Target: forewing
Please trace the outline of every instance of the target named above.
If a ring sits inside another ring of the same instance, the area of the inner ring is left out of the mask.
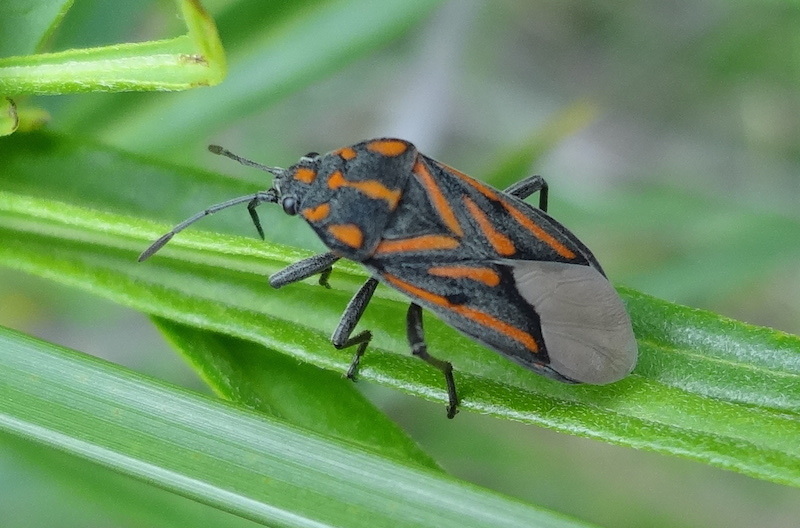
[[[364,262],[381,280],[430,310],[458,330],[528,368],[561,381],[601,384],[614,382],[629,374],[636,362],[637,349],[628,313],[591,252],[568,230],[545,213],[520,200],[492,188],[419,153],[405,192],[408,197],[384,231],[384,237],[369,260]]]
[[[437,316],[462,333],[530,369],[562,381],[570,381],[548,367],[549,360],[540,329],[538,314],[515,289],[512,268],[503,264],[479,261],[475,262],[445,262],[417,263],[399,262],[395,264],[386,264],[380,269],[373,270],[382,282],[406,295],[414,302],[434,312]]]
[[[603,384],[619,380],[631,371],[636,361],[636,343],[631,329],[630,320],[618,295],[602,274],[593,267],[550,262],[512,261],[476,262],[397,263],[376,271],[382,282],[396,289],[430,310],[459,331],[527,368],[560,381]]]
[[[413,168],[406,195],[415,199],[414,204],[403,204],[413,209],[393,219],[384,232],[385,239],[394,239],[434,235],[451,238],[459,242],[448,257],[453,260],[544,260],[591,265],[600,268],[590,251],[566,228],[543,212],[512,196],[492,188],[450,167],[419,154]],[[412,253],[392,255],[401,259],[417,257]]]

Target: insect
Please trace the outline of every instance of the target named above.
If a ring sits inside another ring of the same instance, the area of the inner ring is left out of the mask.
[[[455,416],[459,402],[451,363],[430,355],[425,344],[421,306],[426,308],[460,332],[526,368],[565,383],[607,384],[621,379],[631,372],[637,360],[637,347],[628,313],[593,254],[576,236],[547,214],[548,185],[541,177],[532,175],[501,192],[421,153],[409,141],[381,137],[324,154],[310,153],[288,168],[269,167],[241,157],[213,144],[208,150],[274,175],[271,188],[209,207],[174,227],[140,255],[139,262],[149,258],[176,234],[203,217],[244,202],[260,237],[265,236],[255,208],[263,203],[279,203],[287,215],[301,215],[330,250],[288,266],[268,279],[275,289],[320,274],[320,284],[327,286],[332,264],[343,257],[361,263],[372,274],[349,302],[330,340],[337,349],[358,347],[346,376],[354,380],[360,360],[373,336],[368,330],[352,335],[379,282],[399,291],[411,300],[406,319],[407,336],[412,353],[444,373],[448,397],[447,418]],[[539,191],[538,209],[522,200]]]

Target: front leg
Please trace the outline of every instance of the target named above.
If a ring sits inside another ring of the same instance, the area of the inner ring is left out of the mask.
[[[317,274],[321,274],[319,281],[320,285],[330,288],[327,280],[331,272],[331,266],[340,258],[329,252],[310,257],[290,265],[270,276],[269,281],[270,285],[276,289],[289,284],[300,281]]]
[[[351,336],[374,292],[378,284],[378,280],[372,277],[366,281],[349,302],[331,338],[332,344],[338,349],[342,349],[357,345],[358,347],[346,375],[350,379],[355,379],[359,363],[373,334],[366,330],[352,337]]]
[[[505,192],[523,200],[534,193],[540,191],[539,208],[546,213],[548,205],[548,185],[544,179],[539,175],[535,175],[524,179],[508,187]]]

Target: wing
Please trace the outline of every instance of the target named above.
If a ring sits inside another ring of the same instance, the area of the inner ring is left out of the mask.
[[[512,196],[496,190],[419,153],[412,169],[412,177],[407,180],[402,199],[396,212],[383,231],[383,241],[377,248],[373,258],[380,260],[389,258],[393,261],[415,261],[421,258],[449,261],[470,260],[530,260],[553,261],[592,266],[603,272],[594,256],[571,232],[544,212]]]
[[[622,379],[631,371],[636,361],[637,349],[629,317],[617,293],[603,275],[595,267],[554,262],[508,260],[504,261],[474,261],[389,264],[374,270],[382,282],[396,289],[430,310],[459,331],[527,368],[560,381],[605,384]]]
[[[573,265],[554,262],[528,261],[515,261],[509,264],[517,293],[539,313],[540,327],[550,360],[549,367],[567,378],[582,382],[601,385],[617,381],[628,375],[636,364],[638,350],[630,318],[618,294],[606,278],[594,267]]]
[[[430,310],[459,331],[532,370],[561,381],[601,384],[617,381],[629,373],[635,364],[637,351],[628,313],[591,252],[569,231],[545,213],[512,196],[496,190],[438,162],[419,154],[414,164],[398,210],[385,229],[376,250],[364,264],[384,282]]]

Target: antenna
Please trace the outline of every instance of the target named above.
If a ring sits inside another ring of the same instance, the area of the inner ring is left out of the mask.
[[[271,173],[276,176],[278,176],[284,173],[284,169],[276,167],[270,167],[242,157],[235,154],[221,146],[212,144],[207,147],[209,151],[215,154],[224,156],[234,160],[243,165],[259,169]]]
[[[147,259],[162,248],[165,245],[177,234],[192,224],[205,217],[227,208],[241,203],[248,202],[248,210],[259,233],[263,239],[263,232],[254,207],[265,202],[277,203],[277,196],[273,188],[265,191],[260,191],[254,194],[239,197],[217,204],[213,205],[183,221],[157,240],[141,253],[137,260],[141,262]]]
[[[247,208],[253,222],[261,238],[264,239],[264,233],[255,208],[263,202],[277,203],[278,199],[277,192],[274,188],[248,195],[239,197],[217,204],[213,205],[178,224],[174,228],[151,244],[138,258],[139,263],[146,260],[158,251],[165,245],[177,234],[192,224],[205,217],[227,208],[241,203],[248,202]],[[212,153],[230,158],[244,165],[262,170],[277,176],[283,175],[285,170],[281,168],[266,166],[237,155],[218,145],[209,145],[208,150]]]

